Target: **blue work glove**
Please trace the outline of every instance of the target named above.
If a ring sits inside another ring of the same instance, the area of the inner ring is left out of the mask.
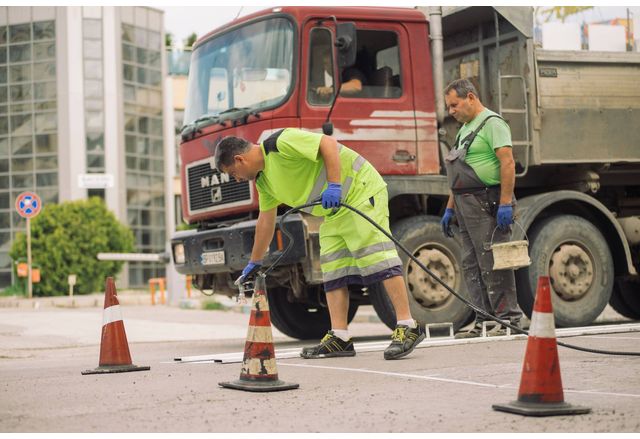
[[[249,262],[245,268],[243,269],[241,277],[241,282],[245,281],[246,280],[251,276],[253,275],[261,268],[262,264],[262,260],[258,260],[260,261],[249,261]]]
[[[497,213],[497,226],[502,230],[508,230],[509,225],[513,224],[513,209],[512,205],[508,204],[500,204]]]
[[[341,183],[329,183],[327,189],[323,192],[321,197],[322,207],[325,209],[336,208],[340,206],[341,200]]]
[[[447,237],[452,238],[454,235],[450,224],[451,220],[455,214],[454,208],[446,208],[445,212],[440,222],[444,236]]]

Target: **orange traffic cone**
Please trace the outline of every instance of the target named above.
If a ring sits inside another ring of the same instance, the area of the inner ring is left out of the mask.
[[[81,375],[151,370],[148,366],[139,366],[133,365],[130,354],[121,312],[116,292],[114,280],[112,277],[108,277],[106,281],[100,356],[99,365],[96,369],[83,371]]]
[[[495,410],[530,416],[541,416],[583,414],[590,412],[590,408],[574,406],[564,402],[555,331],[554,319],[551,302],[549,276],[541,276],[538,281],[536,296],[532,317],[518,395],[518,399],[507,404],[499,404],[491,406]]]
[[[221,387],[256,392],[268,392],[294,389],[298,388],[299,384],[282,382],[278,377],[272,334],[269,309],[266,290],[265,276],[259,273],[256,277],[255,289],[252,300],[252,307],[241,372],[239,380],[218,383]]]

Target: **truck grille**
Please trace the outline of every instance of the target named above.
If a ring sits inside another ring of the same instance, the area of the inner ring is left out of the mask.
[[[216,169],[212,169],[210,159],[206,159],[186,166],[189,213],[194,214],[218,210],[234,206],[251,204],[251,191],[250,182],[237,182],[226,174],[222,174]]]

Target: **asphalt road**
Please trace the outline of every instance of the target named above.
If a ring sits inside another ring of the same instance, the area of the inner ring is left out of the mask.
[[[150,371],[118,374],[81,376],[80,371],[97,367],[102,312],[100,308],[78,309],[0,309],[0,432],[640,432],[640,360],[636,357],[619,357],[591,354],[559,348],[563,384],[566,402],[591,407],[591,414],[569,417],[532,418],[492,411],[491,405],[516,399],[526,344],[524,340],[490,342],[464,345],[421,348],[402,360],[384,361],[381,352],[363,352],[352,358],[315,360],[296,358],[277,360],[280,379],[301,384],[298,390],[260,394],[219,388],[218,382],[238,379],[241,364],[175,364],[174,357],[243,351],[248,315],[230,312],[190,310],[166,307],[137,306],[124,309],[125,325],[134,364],[152,367]],[[640,332],[568,337],[562,341],[598,348],[640,351]],[[379,340],[390,331],[380,323],[359,322],[350,327],[357,341]],[[303,345],[273,330],[277,349]]]

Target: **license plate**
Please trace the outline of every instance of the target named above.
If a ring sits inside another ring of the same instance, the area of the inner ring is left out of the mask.
[[[202,253],[201,257],[201,261],[202,265],[220,265],[225,263],[225,255],[224,251],[218,251],[214,252],[210,252]]]

